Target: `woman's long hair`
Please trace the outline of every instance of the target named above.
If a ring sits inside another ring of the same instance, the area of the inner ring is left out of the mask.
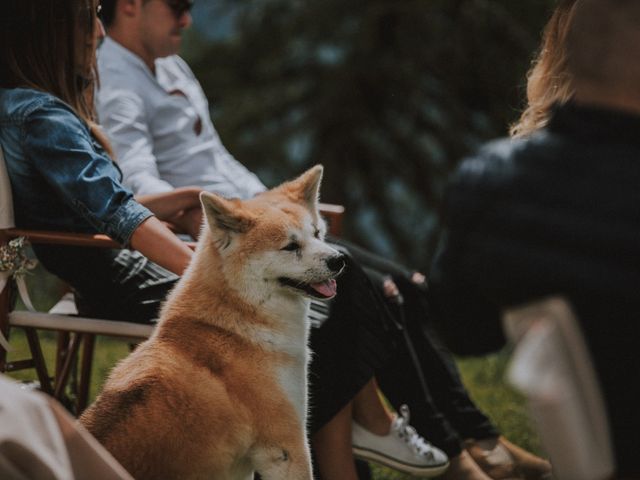
[[[527,106],[519,119],[510,129],[510,134],[515,137],[526,136],[543,127],[547,124],[551,113],[552,106],[557,103],[564,103],[571,99],[574,93],[573,83],[567,67],[566,38],[575,10],[579,0],[561,0],[552,15],[544,30],[540,49],[527,76]]]
[[[90,127],[92,132],[101,143],[108,147],[106,140],[95,124],[95,111],[93,98],[97,76],[95,65],[96,4],[98,0],[2,0],[0,7],[2,17],[0,21],[0,86],[5,88],[28,87],[52,94],[68,104]]]

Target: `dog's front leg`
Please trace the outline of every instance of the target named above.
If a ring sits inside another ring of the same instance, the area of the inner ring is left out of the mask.
[[[256,470],[260,475],[263,480],[313,480],[310,452],[306,442],[303,437],[300,441],[280,446],[259,447],[253,452],[252,457]]]

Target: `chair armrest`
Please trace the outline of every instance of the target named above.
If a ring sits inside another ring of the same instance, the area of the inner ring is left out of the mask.
[[[91,234],[37,230],[11,228],[7,229],[0,229],[0,241],[8,240],[19,237],[24,237],[33,244],[46,244],[91,247],[106,248],[123,248],[120,244],[106,235],[100,234]],[[331,235],[340,236],[342,232],[342,219],[345,210],[343,206],[339,205],[320,203],[319,206],[320,213],[327,219],[328,225],[328,230]],[[195,249],[196,242],[186,242],[190,248]],[[177,229],[169,227],[176,233],[180,233]]]
[[[4,238],[9,239],[20,237],[24,237],[33,244],[46,244],[106,248],[123,248],[120,244],[106,235],[100,234],[90,234],[48,231],[11,228],[9,229],[0,230],[0,239]],[[195,242],[186,242],[189,247],[195,249]]]
[[[5,237],[9,239],[20,237],[24,237],[30,242],[34,244],[48,244],[110,248],[121,248],[121,245],[106,235],[98,234],[88,234],[48,231],[47,231],[10,228],[2,231]]]
[[[338,237],[342,234],[342,221],[345,210],[344,206],[332,204],[320,203],[319,208],[321,215],[327,220],[328,224],[328,230],[331,235]]]

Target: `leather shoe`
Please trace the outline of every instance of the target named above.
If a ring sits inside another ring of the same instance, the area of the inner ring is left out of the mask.
[[[464,447],[481,469],[494,480],[520,479],[525,480],[550,480],[552,468],[549,462],[517,446],[501,436],[479,440],[468,440],[464,442]]]

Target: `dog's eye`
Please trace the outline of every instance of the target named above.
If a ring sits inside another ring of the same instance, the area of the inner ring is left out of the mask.
[[[295,251],[300,249],[301,248],[299,243],[295,242],[292,241],[280,250],[289,251]]]
[[[317,240],[318,239],[320,238],[320,230],[318,229],[317,228],[314,232],[314,236]]]

